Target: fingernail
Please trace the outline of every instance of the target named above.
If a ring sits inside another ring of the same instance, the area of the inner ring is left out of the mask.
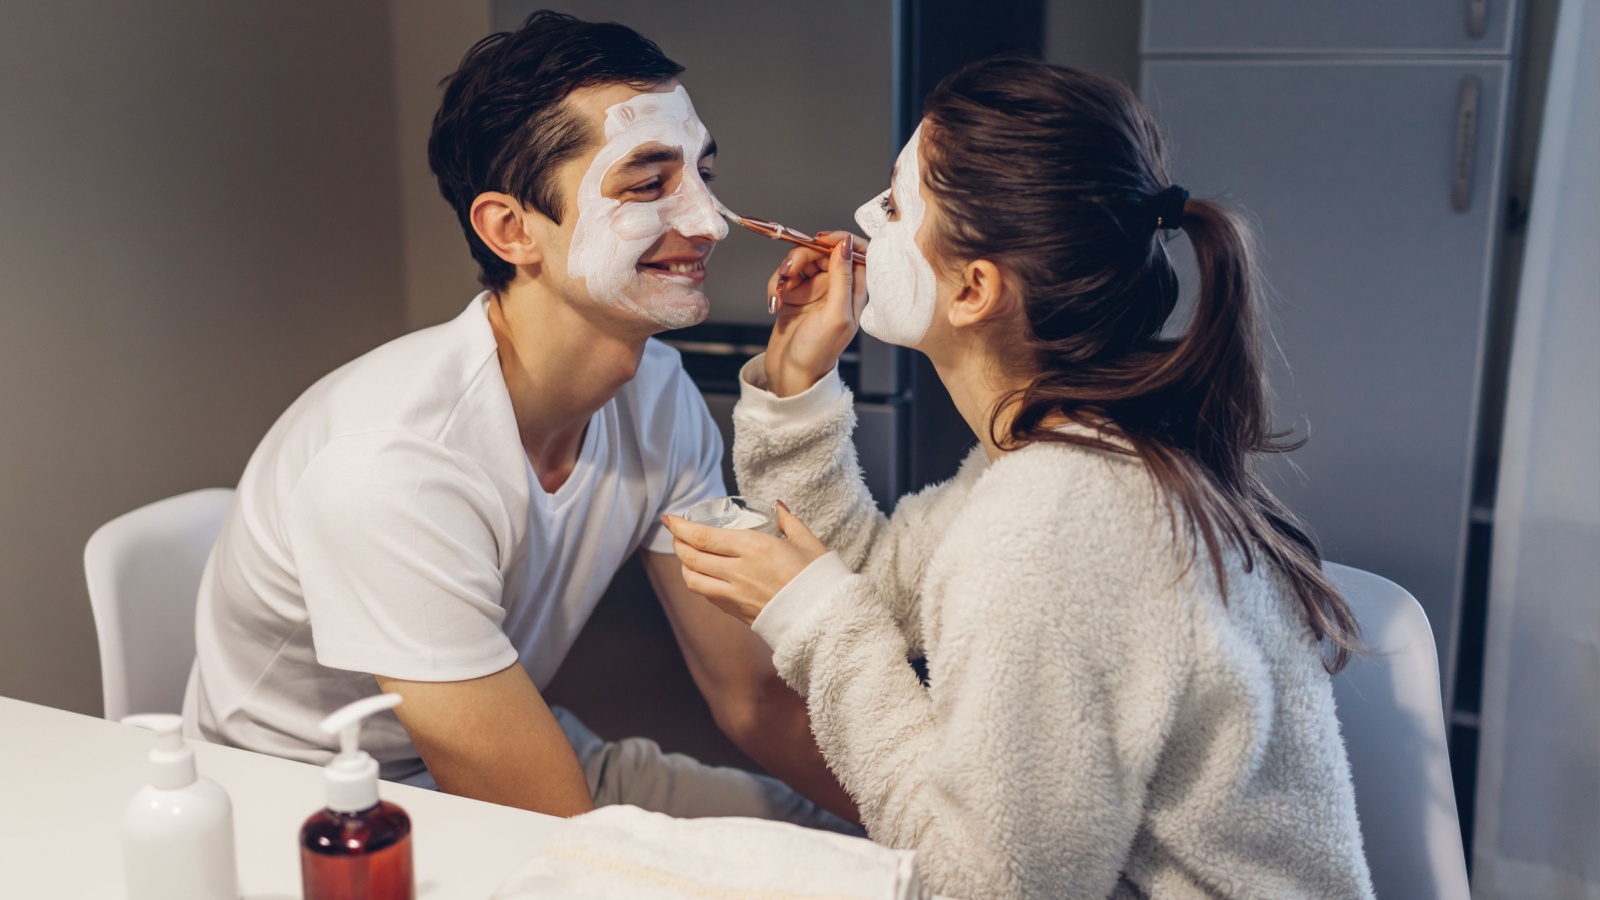
[[[793,258],[785,258],[779,269],[780,278],[786,276],[792,267],[793,262]]]
[[[820,231],[815,234],[816,238],[820,240],[826,239],[828,235],[828,231]]]
[[[767,309],[769,315],[775,314],[777,311],[779,303],[778,297],[775,295],[769,296],[769,301]]]
[[[792,512],[785,502],[781,500],[776,501],[776,505],[782,508],[786,512]]]

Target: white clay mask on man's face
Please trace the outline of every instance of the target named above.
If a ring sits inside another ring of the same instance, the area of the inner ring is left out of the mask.
[[[932,268],[915,241],[925,217],[919,157],[921,132],[920,125],[898,156],[892,188],[896,219],[889,220],[889,190],[857,209],[856,221],[871,240],[867,253],[866,274],[868,302],[860,317],[861,328],[876,338],[892,344],[913,347],[921,341],[931,321],[936,304],[937,284]]]
[[[672,231],[698,246],[724,239],[729,231],[699,170],[699,159],[707,144],[707,132],[697,116],[685,90],[679,85],[670,92],[640,94],[606,109],[604,126],[605,142],[585,173],[577,192],[578,213],[569,252],[568,275],[583,278],[593,301],[625,309],[663,328],[681,328],[700,322],[709,306],[701,286],[705,258],[692,259],[694,251],[684,250],[680,258],[652,266],[641,265],[641,258]],[[682,171],[675,189],[651,200],[630,200],[604,196],[602,185],[612,168],[646,143],[682,153]]]

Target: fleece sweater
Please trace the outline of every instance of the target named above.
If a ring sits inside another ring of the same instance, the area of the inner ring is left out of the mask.
[[[892,518],[884,517],[865,488],[850,437],[855,423],[852,399],[835,372],[803,394],[781,399],[767,391],[760,356],[746,366],[735,421],[735,470],[742,493],[786,502],[830,549],[774,597],[752,625],[773,649],[778,672],[807,700],[813,731],[830,767],[857,803],[870,837],[891,847],[917,850],[927,884],[943,895],[972,898],[1370,898],[1372,894],[1329,677],[1297,599],[1262,565],[1247,573],[1237,554],[1228,557],[1226,603],[1204,552],[1197,557],[1174,539],[1172,514],[1138,458],[1065,444],[1033,444],[992,462],[977,447],[953,479],[900,500]],[[907,662],[925,657],[926,685]]]

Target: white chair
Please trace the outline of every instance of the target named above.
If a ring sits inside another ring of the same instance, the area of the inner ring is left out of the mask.
[[[1357,657],[1333,681],[1337,710],[1349,758],[1366,855],[1378,900],[1462,900],[1470,896],[1448,755],[1435,647],[1426,614],[1410,593],[1391,581],[1360,569],[1329,563],[1322,568],[1351,604],[1371,654]]]
[[[201,575],[233,498],[234,490],[214,487],[174,496],[131,511],[99,527],[86,543],[84,559],[88,590],[99,641],[105,718],[116,721],[131,713],[179,713],[195,653],[194,616]]]

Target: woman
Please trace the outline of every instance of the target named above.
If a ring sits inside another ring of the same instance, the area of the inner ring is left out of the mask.
[[[1324,576],[1314,542],[1254,473],[1255,456],[1278,449],[1268,418],[1255,275],[1244,228],[1230,212],[1170,185],[1155,123],[1127,89],[1105,78],[1031,61],[1004,58],[977,64],[947,79],[927,100],[924,121],[898,160],[891,190],[856,214],[872,241],[863,284],[847,261],[855,239],[839,234],[831,256],[800,249],[787,256],[771,286],[780,313],[766,353],[745,367],[734,459],[742,492],[789,502],[779,521],[789,540],[670,521],[689,586],[753,627],[773,648],[778,672],[806,698],[817,742],[877,841],[917,851],[934,890],[963,897],[1367,897],[1372,894],[1328,677],[1357,645],[1352,612]],[[892,519],[881,516],[863,487],[851,443],[852,403],[834,367],[859,317],[867,332],[927,354],[980,443],[952,480],[901,500]],[[1186,233],[1199,265],[1198,298],[1185,330],[1164,334],[1181,287],[1162,244],[1176,228]],[[906,660],[925,656],[926,684]]]

